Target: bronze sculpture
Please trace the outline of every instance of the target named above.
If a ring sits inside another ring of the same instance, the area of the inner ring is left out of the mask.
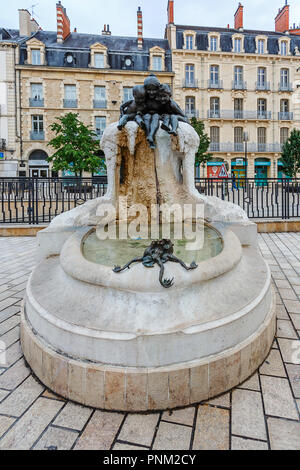
[[[159,240],[152,241],[150,246],[146,248],[142,257],[138,257],[133,259],[127,263],[122,267],[116,265],[113,269],[114,273],[119,273],[130,267],[130,265],[137,262],[141,262],[146,268],[153,267],[156,263],[160,267],[159,280],[160,284],[166,288],[172,287],[174,278],[170,279],[163,279],[164,271],[164,264],[168,261],[179,263],[184,269],[189,270],[197,269],[198,265],[193,261],[188,267],[184,262],[178,258],[173,254],[174,248],[174,244],[168,239],[163,239]]]
[[[135,120],[137,123],[146,133],[150,148],[154,149],[155,145],[154,138],[159,126],[160,119],[162,123],[161,127],[170,134],[177,136],[178,121],[189,123],[189,120],[181,109],[172,98],[172,93],[170,87],[165,84],[161,84],[155,75],[152,74],[145,79],[144,85],[138,85],[133,88],[133,93],[134,99],[123,103],[120,108],[120,118],[118,128],[120,130],[130,121]]]

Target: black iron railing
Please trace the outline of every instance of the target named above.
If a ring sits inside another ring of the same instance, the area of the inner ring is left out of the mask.
[[[33,224],[48,223],[56,216],[86,202],[87,200],[103,196],[106,192],[107,178],[100,175],[88,178],[77,178],[73,177],[59,178],[37,178],[33,177],[11,178],[0,178],[0,223],[16,223]],[[226,201],[232,202],[241,206],[250,218],[263,219],[267,218],[286,219],[300,217],[300,179],[244,178],[226,178],[222,179],[204,178],[195,178],[195,185],[200,194],[218,197]]]

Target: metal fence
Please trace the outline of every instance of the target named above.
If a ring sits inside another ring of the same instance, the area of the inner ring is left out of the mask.
[[[105,195],[107,183],[106,177],[96,177],[78,179],[74,177],[58,178],[36,178],[32,177],[12,178],[0,178],[0,223],[14,223],[33,224],[48,223],[56,216],[77,206],[82,204],[88,200]],[[209,196],[215,196],[239,205],[245,210],[249,218],[257,218],[262,219],[267,218],[286,219],[300,217],[300,179],[278,179],[264,178],[260,179],[250,178],[228,178],[224,179],[196,178],[195,185],[199,193]]]

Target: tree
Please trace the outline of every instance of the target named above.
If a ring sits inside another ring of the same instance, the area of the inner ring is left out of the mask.
[[[300,168],[300,130],[293,129],[289,137],[283,146],[281,159],[283,164],[283,170],[286,175],[290,177],[295,177],[298,172],[299,172]]]
[[[49,128],[57,135],[47,144],[57,150],[54,154],[48,157],[48,161],[53,162],[53,170],[57,171],[62,170],[68,170],[76,174],[74,176],[82,176],[83,171],[92,173],[100,170],[103,166],[103,159],[98,155],[100,150],[99,142],[94,139],[96,135],[90,128],[80,121],[77,113],[70,113],[56,119],[59,121],[53,123]]]
[[[213,155],[213,154],[207,152],[208,149],[210,144],[210,140],[204,129],[204,124],[203,122],[199,120],[199,121],[194,117],[192,117],[190,121],[193,127],[199,136],[200,140],[199,147],[195,155],[195,164],[197,165],[201,165],[204,167],[206,163],[212,159]]]

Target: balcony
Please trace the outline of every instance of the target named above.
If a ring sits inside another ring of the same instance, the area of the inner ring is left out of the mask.
[[[292,121],[293,119],[293,112],[279,112],[278,115],[278,120]]]
[[[223,80],[208,80],[208,81],[207,85],[208,89],[223,89]]]
[[[78,104],[77,99],[64,99],[63,102],[64,108],[77,108]]]
[[[0,150],[5,150],[6,148],[6,139],[2,138],[0,138]]]
[[[253,142],[247,144],[247,151],[253,153],[277,153],[281,152],[282,148],[282,144],[278,143],[273,143],[269,144],[265,143],[259,143]],[[225,143],[211,143],[210,146],[209,151],[213,152],[217,152],[232,153],[232,152],[243,153],[245,152],[245,143],[236,143],[229,142]]]
[[[199,88],[198,83],[198,79],[188,80],[189,79],[184,79],[182,83],[182,87],[185,88]]]
[[[259,91],[270,91],[270,82],[256,82],[256,90]]]
[[[186,108],[185,113],[185,114],[189,119],[194,117],[195,118],[199,118],[199,111],[197,110],[187,110]]]
[[[106,109],[107,107],[107,100],[98,100],[94,99],[93,102],[93,107],[99,109]]]
[[[282,92],[293,92],[293,88],[292,83],[290,83],[280,82],[278,86],[278,90]]]
[[[44,99],[42,98],[30,98],[29,101],[29,106],[32,107],[40,107],[38,108],[44,107]]]
[[[232,89],[235,90],[246,90],[247,88],[247,82],[243,81],[233,81],[232,84]]]
[[[30,139],[33,140],[40,141],[45,139],[45,135],[44,131],[37,132],[35,131],[31,131],[30,134]]]
[[[270,120],[272,116],[271,111],[255,111],[233,110],[219,110],[221,111],[213,110],[208,110],[207,115],[207,119],[212,119],[243,120]]]

